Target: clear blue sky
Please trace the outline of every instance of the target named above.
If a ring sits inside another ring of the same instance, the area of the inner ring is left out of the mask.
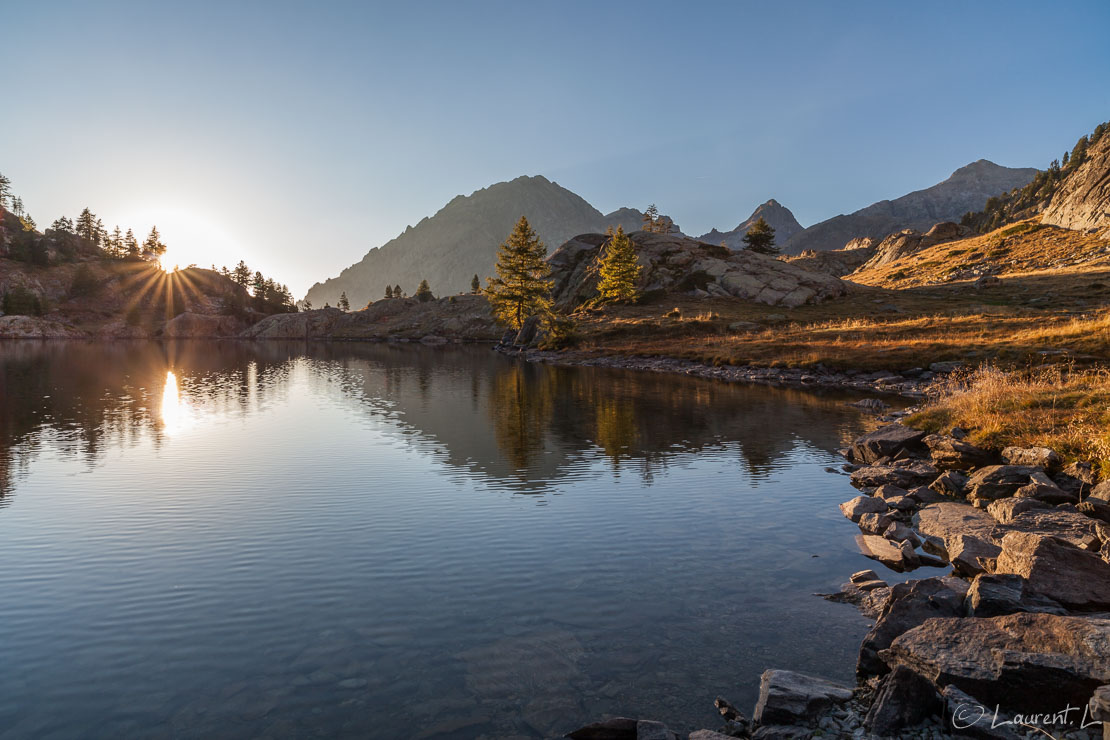
[[[940,181],[959,166],[983,157],[1008,166],[1044,166],[1110,114],[1110,2],[815,2],[809,3],[489,2],[485,3],[61,2],[4,2],[0,67],[5,89],[0,118],[0,166],[41,227],[88,204],[106,222],[146,230],[155,219],[183,262],[230,264],[240,257],[302,294],[312,282],[333,274],[460,194],[523,174],[542,174],[577,192],[603,211],[655,202],[689,233],[736,226],[759,202],[776,197],[805,225]]]

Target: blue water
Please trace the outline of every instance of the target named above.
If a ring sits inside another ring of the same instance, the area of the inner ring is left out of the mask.
[[[676,376],[527,365],[474,347],[201,343],[8,343],[0,344],[0,738],[214,737],[534,738],[554,736],[609,713],[654,717],[682,730],[719,725],[711,700],[719,693],[750,709],[764,668],[789,668],[849,681],[865,622],[852,608],[815,598],[869,563],[853,547],[854,529],[835,508],[854,493],[844,477],[825,470],[840,463],[833,450],[861,429],[864,421],[838,397],[718,383]]]

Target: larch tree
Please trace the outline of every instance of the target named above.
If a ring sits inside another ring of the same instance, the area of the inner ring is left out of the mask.
[[[643,221],[642,230],[644,231],[651,232],[655,230],[655,224],[659,216],[658,210],[655,204],[653,203],[646,208],[643,215]]]
[[[421,302],[427,302],[433,299],[434,296],[426,279],[422,279],[419,284],[414,297]]]
[[[345,312],[350,311],[350,303],[345,291],[342,291],[336,306],[341,310]]]
[[[622,225],[618,227],[615,233],[610,226],[607,232],[609,240],[604,248],[599,267],[600,278],[598,289],[602,300],[613,302],[632,302],[640,296],[636,284],[641,270],[632,240],[624,233]]]
[[[477,274],[474,274],[472,278],[470,286],[471,288],[471,293],[477,294],[481,292],[481,285],[480,280]]]
[[[489,299],[495,316],[499,321],[513,328],[519,329],[528,317],[548,311],[551,306],[550,285],[548,281],[549,267],[546,261],[546,247],[530,226],[526,218],[522,216],[511,234],[499,249],[496,267],[497,276],[488,278],[485,292]]]
[[[399,284],[394,286],[393,293],[393,298],[401,298],[405,296]]]
[[[775,229],[768,224],[762,216],[749,228],[742,239],[748,250],[761,254],[774,256],[779,254],[779,249],[775,244]]]
[[[385,291],[385,299],[393,299],[393,289],[391,285],[387,285]]]

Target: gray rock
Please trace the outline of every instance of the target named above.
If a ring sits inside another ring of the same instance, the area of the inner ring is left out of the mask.
[[[1110,685],[1105,685],[1097,688],[1088,703],[1090,715],[1093,719],[1106,723],[1110,723]]]
[[[920,673],[937,685],[952,685],[982,700],[989,706],[1001,705],[1004,710],[1043,706],[1045,697],[1052,697],[1054,705],[1072,704],[1079,707],[1087,702],[1096,688],[1110,681],[1110,620],[1036,613],[1019,613],[991,618],[933,618],[897,637],[881,657],[891,666],[904,665]]]
[[[866,569],[852,574],[849,580],[853,583],[860,583],[870,581],[878,580],[879,577],[874,570]]]
[[[1049,504],[1034,498],[1009,497],[990,502],[987,507],[988,513],[1002,524],[1008,524],[1017,516],[1027,511],[1048,508]]]
[[[1099,550],[1103,541],[1110,540],[1110,528],[1105,523],[1091,518],[1070,507],[1058,507],[1051,509],[1036,509],[1024,512],[1014,517],[1009,524],[1010,529],[1042,535],[1049,535],[1081,549],[1095,551]]]
[[[856,488],[865,489],[876,488],[885,484],[892,484],[907,489],[930,484],[935,480],[939,472],[932,464],[921,461],[909,461],[905,463],[895,463],[883,465],[873,465],[862,467],[851,474],[850,481]]]
[[[918,448],[921,441],[925,436],[924,432],[912,429],[901,424],[890,424],[855,440],[852,446],[854,460],[865,462],[874,462],[884,457],[890,457],[903,450]]]
[[[880,651],[889,647],[895,638],[931,618],[943,616],[962,616],[964,612],[964,602],[968,589],[968,584],[960,579],[951,577],[936,577],[893,585],[890,597],[872,628],[862,642],[856,672],[862,675],[887,673],[888,667],[880,657]]]
[[[902,542],[896,543],[881,536],[875,535],[857,535],[856,541],[861,553],[868,557],[878,561],[895,571],[900,572],[913,569],[919,566],[919,561],[912,545],[908,542]]]
[[[864,721],[865,725],[870,732],[881,737],[893,736],[901,730],[921,723],[931,716],[941,714],[943,705],[935,687],[929,680],[904,666],[898,666],[883,679]]]
[[[636,727],[636,740],[677,740],[677,734],[671,731],[661,722],[650,720],[638,720]]]
[[[1095,554],[1075,547],[1054,538],[1023,532],[1010,532],[1003,536],[1001,550],[994,567],[994,572],[1021,575],[1027,582],[1029,592],[1046,597],[1072,609],[1110,609],[1110,564]]]
[[[893,521],[889,515],[877,513],[866,513],[860,516],[858,524],[863,533],[881,535],[889,528]]]
[[[757,728],[751,736],[752,740],[806,740],[812,736],[812,731],[804,727],[781,725],[771,725]]]
[[[992,542],[970,535],[958,534],[946,539],[947,559],[961,576],[971,577],[977,574],[986,572],[994,567],[995,560],[1001,552],[1001,548]]]
[[[1040,468],[1029,466],[1007,465],[991,465],[975,471],[970,477],[967,484],[967,490],[969,498],[992,500],[1013,496],[1018,489],[1028,484],[1031,480],[1031,476],[1035,473],[1040,472]]]
[[[1011,465],[1040,467],[1050,473],[1058,471],[1062,465],[1062,458],[1054,451],[1045,447],[1032,447],[1028,448],[1014,447],[1005,447],[1001,453],[1001,457],[1004,462]]]
[[[968,482],[968,476],[959,471],[953,470],[948,470],[943,473],[934,480],[928,489],[942,496],[953,497],[961,497],[965,495]]]
[[[852,698],[851,688],[827,680],[790,671],[770,669],[761,674],[759,697],[753,715],[754,721],[762,725],[790,725],[811,720],[834,704],[846,702]]]
[[[885,513],[888,508],[885,500],[870,496],[858,496],[848,501],[840,504],[840,509],[844,515],[852,521],[858,523],[864,514],[873,513]]]
[[[962,737],[970,737],[979,740],[1024,740],[1024,736],[1017,733],[1012,729],[1013,724],[1005,724],[1012,718],[1007,713],[997,712],[995,707],[988,709],[983,703],[952,685],[948,685],[941,692],[945,707],[945,729]]]
[[[961,440],[934,434],[923,438],[922,442],[929,448],[932,461],[937,468],[944,470],[950,469],[965,470],[993,464],[998,460],[994,453]]]
[[[730,736],[706,729],[697,730],[689,734],[688,740],[735,740]]]
[[[1098,520],[1105,523],[1110,524],[1110,504],[1094,498],[1090,498],[1076,505],[1077,511],[1087,516]]]
[[[916,548],[920,546],[920,540],[910,527],[900,522],[892,522],[882,533],[885,538],[897,542],[909,542],[912,548]]]
[[[1067,504],[1073,504],[1079,502],[1079,496],[1077,492],[1063,489],[1054,484],[1049,485],[1039,482],[1030,482],[1016,491],[1012,496],[1019,498],[1034,499],[1050,505]]]
[[[972,583],[966,599],[966,615],[974,617],[992,617],[1021,612],[1032,612],[1062,614],[1067,613],[1060,605],[1050,599],[1034,594],[1026,593],[1026,580],[1020,576],[1012,574],[979,574]]]

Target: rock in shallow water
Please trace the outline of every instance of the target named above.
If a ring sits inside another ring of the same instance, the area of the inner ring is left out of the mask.
[[[882,736],[890,736],[902,729],[916,725],[933,715],[939,715],[942,710],[942,701],[936,689],[928,679],[904,666],[897,666],[883,681],[865,718],[865,725],[872,733]]]

